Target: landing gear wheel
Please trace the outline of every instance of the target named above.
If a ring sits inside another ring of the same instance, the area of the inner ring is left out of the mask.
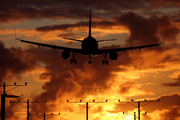
[[[106,62],[106,65],[108,65],[108,59]]]
[[[103,59],[102,61],[102,65],[104,65],[105,61]]]
[[[76,64],[76,59],[74,59],[77,53],[75,54],[73,51],[73,60],[72,58],[70,62],[72,65],[72,63]]]
[[[76,64],[76,59],[73,60],[72,58],[70,62],[72,65],[72,63]]]
[[[89,59],[88,64],[91,64],[91,55],[89,55]]]
[[[91,64],[91,61],[88,61],[88,64]]]
[[[70,63],[72,64],[73,63],[73,59],[71,59]]]
[[[108,60],[106,60],[107,54],[106,52],[104,56],[104,54],[102,54],[104,57],[106,59],[102,61],[102,65],[104,65],[106,63],[107,66],[108,64]]]
[[[108,60],[103,60],[102,63],[103,66],[105,64],[108,65]]]
[[[76,59],[74,59],[74,64],[76,64]]]

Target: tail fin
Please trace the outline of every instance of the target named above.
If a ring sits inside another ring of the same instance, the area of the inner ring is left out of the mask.
[[[90,9],[90,13],[89,22],[89,36],[91,36],[91,11]]]

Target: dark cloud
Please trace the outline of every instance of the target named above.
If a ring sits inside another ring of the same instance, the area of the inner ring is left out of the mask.
[[[115,18],[119,23],[120,24],[125,26],[129,29],[130,33],[130,35],[129,39],[126,40],[126,45],[130,45],[139,44],[143,45],[148,44],[152,44],[159,43],[163,41],[164,35],[166,35],[166,40],[170,40],[168,39],[175,41],[175,36],[179,33],[179,29],[175,26],[171,18],[167,16],[165,16],[159,17],[155,15],[151,16],[148,18],[146,18],[137,14],[133,12],[128,12],[117,18]]]
[[[180,11],[176,12],[175,12],[171,14],[171,17],[174,21],[179,22],[180,22]]]
[[[15,47],[9,48],[5,48],[4,43],[0,41],[0,75],[0,84],[2,85],[3,82],[7,82],[11,81],[11,78],[16,78],[18,82],[19,79],[20,81],[20,74],[25,73],[25,72],[33,70],[36,66],[35,62],[34,61],[30,61],[26,55],[21,48],[13,48]],[[9,119],[17,119],[19,118],[15,115],[15,111],[14,109],[16,108],[16,104],[11,104],[9,103],[9,99],[6,98],[6,109],[5,107],[6,114],[6,118]]]
[[[66,30],[78,27],[80,28],[81,27],[87,27],[89,26],[89,22],[85,22],[81,21],[81,22],[70,24],[53,25],[49,25],[36,28],[37,31],[45,31],[60,30]],[[102,29],[105,28],[109,28],[118,24],[115,23],[110,21],[102,21],[100,22],[92,22],[92,27],[97,27]]]
[[[17,1],[9,0],[11,1],[3,1],[0,6],[0,21],[3,22],[13,21],[18,20],[35,19],[50,18],[54,19],[65,18],[71,18],[75,19],[84,18],[88,19],[87,12],[88,14],[90,9],[94,11],[96,17],[98,18],[102,18],[102,17],[106,18],[118,15],[122,13],[122,11],[133,11],[137,10],[137,11],[141,10],[141,13],[145,12],[152,11],[153,5],[159,5],[158,2],[153,1],[149,0],[123,0],[119,1],[115,0],[108,1],[96,0],[89,1],[79,0],[78,1],[68,0],[64,1],[60,0],[59,1],[55,0],[47,1],[49,0],[39,1],[33,0],[29,1],[25,1],[21,0]],[[175,2],[171,2],[161,1],[160,4],[163,3],[172,4],[176,5]]]
[[[172,106],[174,107],[170,107],[169,106],[168,111],[165,112],[159,115],[163,118],[160,119],[165,120],[178,120],[176,119],[180,118],[180,112],[179,114],[180,108],[179,106]]]
[[[178,0],[157,0],[159,1],[155,0],[152,0],[152,4],[157,6],[166,7],[178,7],[180,5],[180,1]]]
[[[127,82],[123,84],[122,83],[119,87],[120,94],[125,94],[129,93],[129,91],[132,87],[133,89],[136,84],[135,82],[129,82],[131,81]]]
[[[162,84],[163,86],[172,87],[179,87],[180,85],[180,75],[179,77],[174,79],[174,82],[163,82]]]
[[[30,1],[25,1],[21,0],[14,2],[16,1],[10,0],[12,1],[3,1],[0,6],[1,7],[0,11],[1,11],[0,17],[1,17],[0,21],[6,22],[8,21],[26,19],[32,19],[51,18],[63,18],[61,17],[70,18],[86,18],[88,17],[87,14],[90,9],[99,9],[107,11],[116,9],[120,8],[123,9],[137,9],[137,8],[145,6],[145,2],[142,2],[142,0],[138,0],[132,1],[134,0],[119,1],[113,0],[115,1],[104,1],[100,0],[96,1],[97,0],[89,1],[90,2],[81,0],[76,1],[70,0],[65,1],[59,0],[61,1],[53,0],[51,2],[47,0],[41,1],[42,2],[38,1],[38,2],[34,0]]]
[[[23,57],[27,56],[24,53],[23,55],[23,50],[20,48],[13,48],[13,47],[9,49],[7,48],[5,48],[4,43],[0,42],[0,67],[1,65],[0,70],[0,83],[5,82],[11,80],[10,78],[13,77],[19,77],[20,74],[26,72],[24,71],[29,71],[33,69],[35,66],[35,62],[31,61],[28,60],[28,58],[24,59]]]

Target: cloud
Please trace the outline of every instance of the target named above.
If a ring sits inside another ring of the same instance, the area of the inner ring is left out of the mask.
[[[88,27],[89,23],[90,22],[84,22],[82,21],[80,22],[69,24],[53,25],[49,25],[36,28],[37,31],[44,31],[59,30],[66,30],[79,27],[80,28],[84,27]],[[105,28],[111,27],[117,24],[113,23],[115,22],[109,21],[101,21],[99,22],[92,22],[92,27]]]
[[[126,96],[133,96],[137,95],[137,92],[139,97],[139,95],[148,94],[154,94],[152,90],[148,88],[144,89],[146,90],[142,90],[137,86],[139,85],[135,82],[133,82],[129,81],[124,83],[120,85],[119,86],[119,92],[122,96],[122,94]]]
[[[140,0],[125,0],[121,1],[113,0],[110,1],[94,0],[86,2],[82,0],[75,1],[71,0],[64,1],[60,0],[61,1],[53,0],[50,2],[47,0],[42,1],[38,1],[38,2],[34,0],[26,2],[22,1],[24,0],[16,1],[11,0],[9,1],[3,1],[1,4],[1,10],[0,8],[1,13],[0,15],[1,19],[0,22],[5,22],[22,20],[33,19],[51,18],[53,19],[68,18],[75,19],[84,18],[88,18],[87,12],[88,14],[90,9],[94,11],[94,13],[96,13],[95,17],[98,18],[104,18],[108,19],[107,16],[110,17],[115,16],[121,14],[125,11],[135,11],[139,12],[140,9],[142,13],[146,13],[146,16],[149,11],[153,11],[153,8],[157,6],[161,6],[163,8],[168,8],[166,7],[172,8],[175,6],[179,6],[179,2],[175,1],[167,1],[163,0],[156,2],[158,1]]]
[[[23,58],[27,55],[24,54],[22,49],[20,48],[13,48],[13,47],[8,49],[7,47],[6,49],[4,45],[1,41],[0,43],[0,56],[1,54],[0,61],[0,67],[1,65],[0,72],[0,83],[5,82],[11,80],[12,76],[13,78],[14,76],[19,78],[21,76],[18,76],[22,73],[27,72],[25,71],[30,71],[36,66],[35,62],[31,61],[28,60],[28,58],[26,59]]]
[[[149,104],[148,104],[145,102],[141,102],[140,105],[144,107],[141,108],[141,110],[143,110],[147,111],[147,113],[152,113],[152,112],[157,110],[162,111],[165,109],[168,109],[174,106],[180,106],[179,101],[180,95],[178,94],[173,94],[171,95],[165,95],[161,96],[157,99],[161,100],[158,102],[152,102]],[[114,109],[114,110],[108,112],[113,113],[118,113],[124,111],[122,112],[126,112],[136,109],[137,101],[136,103],[132,103],[132,101],[131,104],[133,104],[133,105],[127,104],[129,103],[124,103],[123,100],[121,104],[115,104]],[[155,100],[153,99],[145,99],[148,101]],[[130,99],[129,101],[130,103]],[[145,105],[146,104],[148,105]]]
[[[91,9],[100,9],[108,12],[110,10],[116,10],[116,12],[122,12],[118,10],[119,8],[124,9],[137,9],[141,8],[145,6],[146,2],[142,2],[142,0],[132,0],[117,2],[116,0],[108,1],[100,1],[102,0],[97,1],[93,0],[93,1],[86,2],[82,0],[74,1],[70,0],[64,1],[59,1],[53,0],[50,2],[47,0],[46,0],[42,2],[38,2],[34,0],[27,2],[22,1],[22,0],[14,2],[13,0],[12,0],[8,2],[7,1],[3,1],[1,4],[1,12],[0,17],[1,15],[1,19],[0,21],[4,22],[17,20],[28,19],[32,19],[51,18],[55,18],[53,19],[60,18],[64,18],[62,17],[69,18],[86,18],[88,17],[87,14],[90,8]]]
[[[180,4],[180,2],[177,0],[161,0],[155,1],[157,0],[152,0],[152,4],[155,5],[163,7],[169,7],[167,6],[171,7],[170,6],[178,7]]]
[[[174,24],[173,20],[170,17],[166,16],[159,17],[155,15],[151,16],[148,18],[146,18],[137,14],[133,12],[127,12],[129,13],[124,13],[122,16],[115,18],[119,24],[126,26],[129,29],[130,33],[129,39],[126,40],[126,45],[131,45],[138,44],[142,45],[149,44],[153,44],[163,42],[162,37],[163,39],[165,34],[166,40],[167,41],[171,40],[175,41],[175,37],[179,32],[179,28],[177,28]]]
[[[180,75],[177,79],[176,77],[173,81],[175,82],[163,82],[162,84],[163,86],[172,87],[176,87],[180,86]]]
[[[162,120],[176,120],[180,118],[180,107],[178,106],[171,106],[173,107],[169,107],[169,109],[163,113],[160,114],[160,115],[162,118]]]

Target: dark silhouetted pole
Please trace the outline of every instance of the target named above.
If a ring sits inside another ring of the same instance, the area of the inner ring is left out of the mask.
[[[69,100],[66,101],[69,103],[86,103],[86,120],[88,120],[88,108],[93,106],[88,106],[88,103],[107,103],[108,100],[105,101],[107,102],[95,102],[95,100],[92,101],[94,102],[82,102],[82,100],[79,101],[81,102],[69,102]]]
[[[136,112],[134,112],[134,120],[136,120]]]
[[[27,100],[27,120],[29,120],[29,100]]]
[[[5,95],[3,93],[1,96],[1,120],[5,120]]]
[[[88,102],[86,102],[86,120],[88,120]]]
[[[138,102],[138,120],[140,120],[140,102]]]
[[[1,86],[3,86],[3,94],[1,94],[1,120],[5,120],[5,99],[6,97],[11,98],[16,98],[20,96],[12,95],[7,95],[6,91],[7,93],[6,89],[6,86],[16,86],[14,88],[7,90],[9,91],[20,86],[26,86],[27,84],[26,82],[25,85],[16,85],[16,81],[14,84],[15,85],[6,85],[5,81],[3,84],[4,85],[0,85]]]

